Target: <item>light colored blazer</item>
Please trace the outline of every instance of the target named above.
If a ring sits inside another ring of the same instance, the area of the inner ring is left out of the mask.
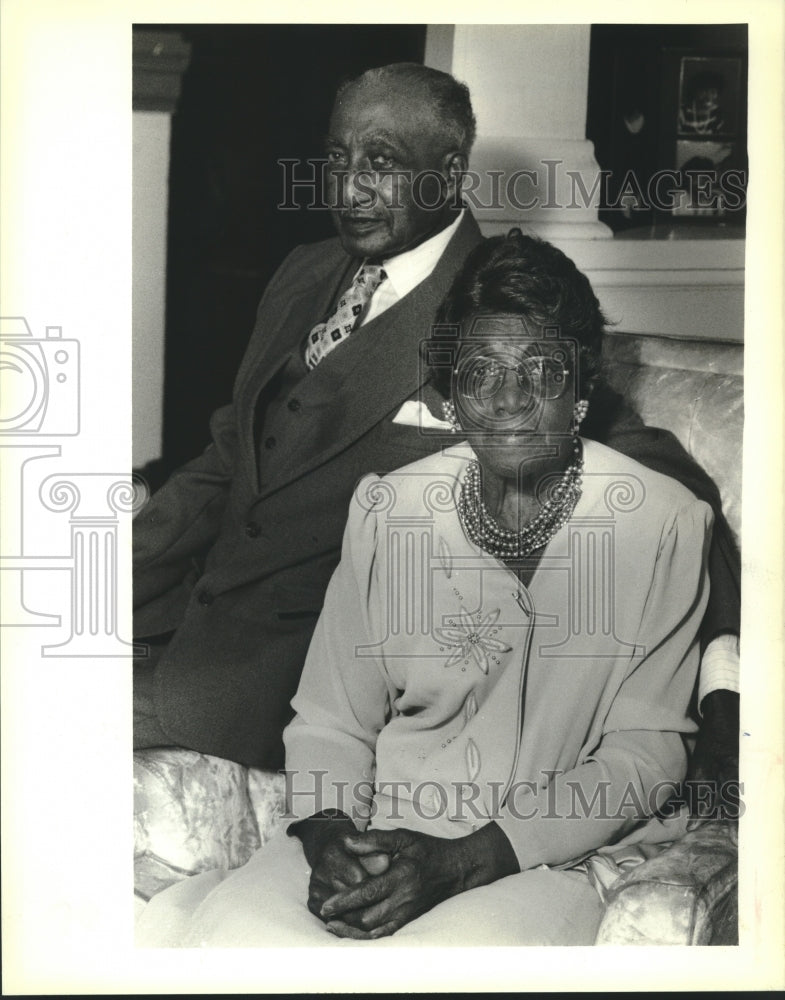
[[[515,849],[521,868],[569,863],[628,834],[668,798],[687,769],[682,736],[695,730],[686,712],[699,663],[698,630],[708,595],[706,562],[712,518],[711,509],[682,486],[595,442],[586,441],[582,495],[571,519],[548,544],[528,589],[502,564],[466,540],[454,507],[471,449],[465,443],[385,476],[365,478],[355,493],[344,538],[342,559],[331,581],[293,705],[298,714],[284,733],[291,813],[297,819],[334,806],[348,812],[360,826],[405,827],[444,837],[460,837],[493,819],[499,823]]]

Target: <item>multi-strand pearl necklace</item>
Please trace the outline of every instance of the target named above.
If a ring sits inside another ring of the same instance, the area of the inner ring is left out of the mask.
[[[551,492],[550,498],[541,508],[540,512],[519,532],[500,526],[487,509],[482,497],[482,486],[479,462],[473,461],[467,466],[458,503],[459,517],[464,530],[470,541],[490,554],[500,559],[524,558],[544,546],[570,518],[581,495],[581,476],[583,469],[583,459],[581,454],[565,471],[559,483]]]

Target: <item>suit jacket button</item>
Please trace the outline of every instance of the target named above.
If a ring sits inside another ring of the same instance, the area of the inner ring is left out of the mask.
[[[198,595],[198,600],[201,605],[207,606],[213,603],[214,597],[209,590],[204,590]]]
[[[299,399],[293,398],[288,401],[288,409],[293,412],[296,412],[300,410],[302,405]]]
[[[270,450],[276,447],[276,440],[274,436],[270,436],[265,440],[264,445],[266,449]]]
[[[261,527],[258,523],[251,521],[246,524],[245,531],[247,537],[253,539],[258,538],[261,534]]]

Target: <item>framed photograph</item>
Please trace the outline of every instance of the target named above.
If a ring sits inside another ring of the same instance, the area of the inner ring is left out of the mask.
[[[711,137],[723,136],[736,137],[740,118],[739,111],[742,62],[740,57],[718,58],[698,56],[687,56],[680,59],[679,100],[677,123],[677,135]]]
[[[747,175],[747,35],[744,25],[594,25],[592,37],[587,135],[594,142],[598,162],[608,175],[600,218],[616,232],[647,227],[663,228],[696,221],[706,227],[720,226],[744,233]]]
[[[657,206],[657,217],[680,221],[698,220],[702,222],[743,223],[747,176],[746,69],[746,54],[742,51],[732,54],[712,54],[710,47],[696,47],[691,50],[666,47],[662,55],[662,111],[658,160],[658,169],[673,171],[676,182],[670,190],[670,202]]]

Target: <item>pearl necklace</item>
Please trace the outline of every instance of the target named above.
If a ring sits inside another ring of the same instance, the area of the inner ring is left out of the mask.
[[[473,460],[467,467],[458,503],[458,514],[464,530],[470,541],[490,554],[502,559],[522,558],[543,547],[570,518],[581,495],[581,477],[583,470],[583,459],[581,455],[565,471],[558,485],[553,488],[550,498],[541,508],[540,512],[520,531],[507,529],[498,524],[488,510],[482,498],[482,483],[479,463]]]

